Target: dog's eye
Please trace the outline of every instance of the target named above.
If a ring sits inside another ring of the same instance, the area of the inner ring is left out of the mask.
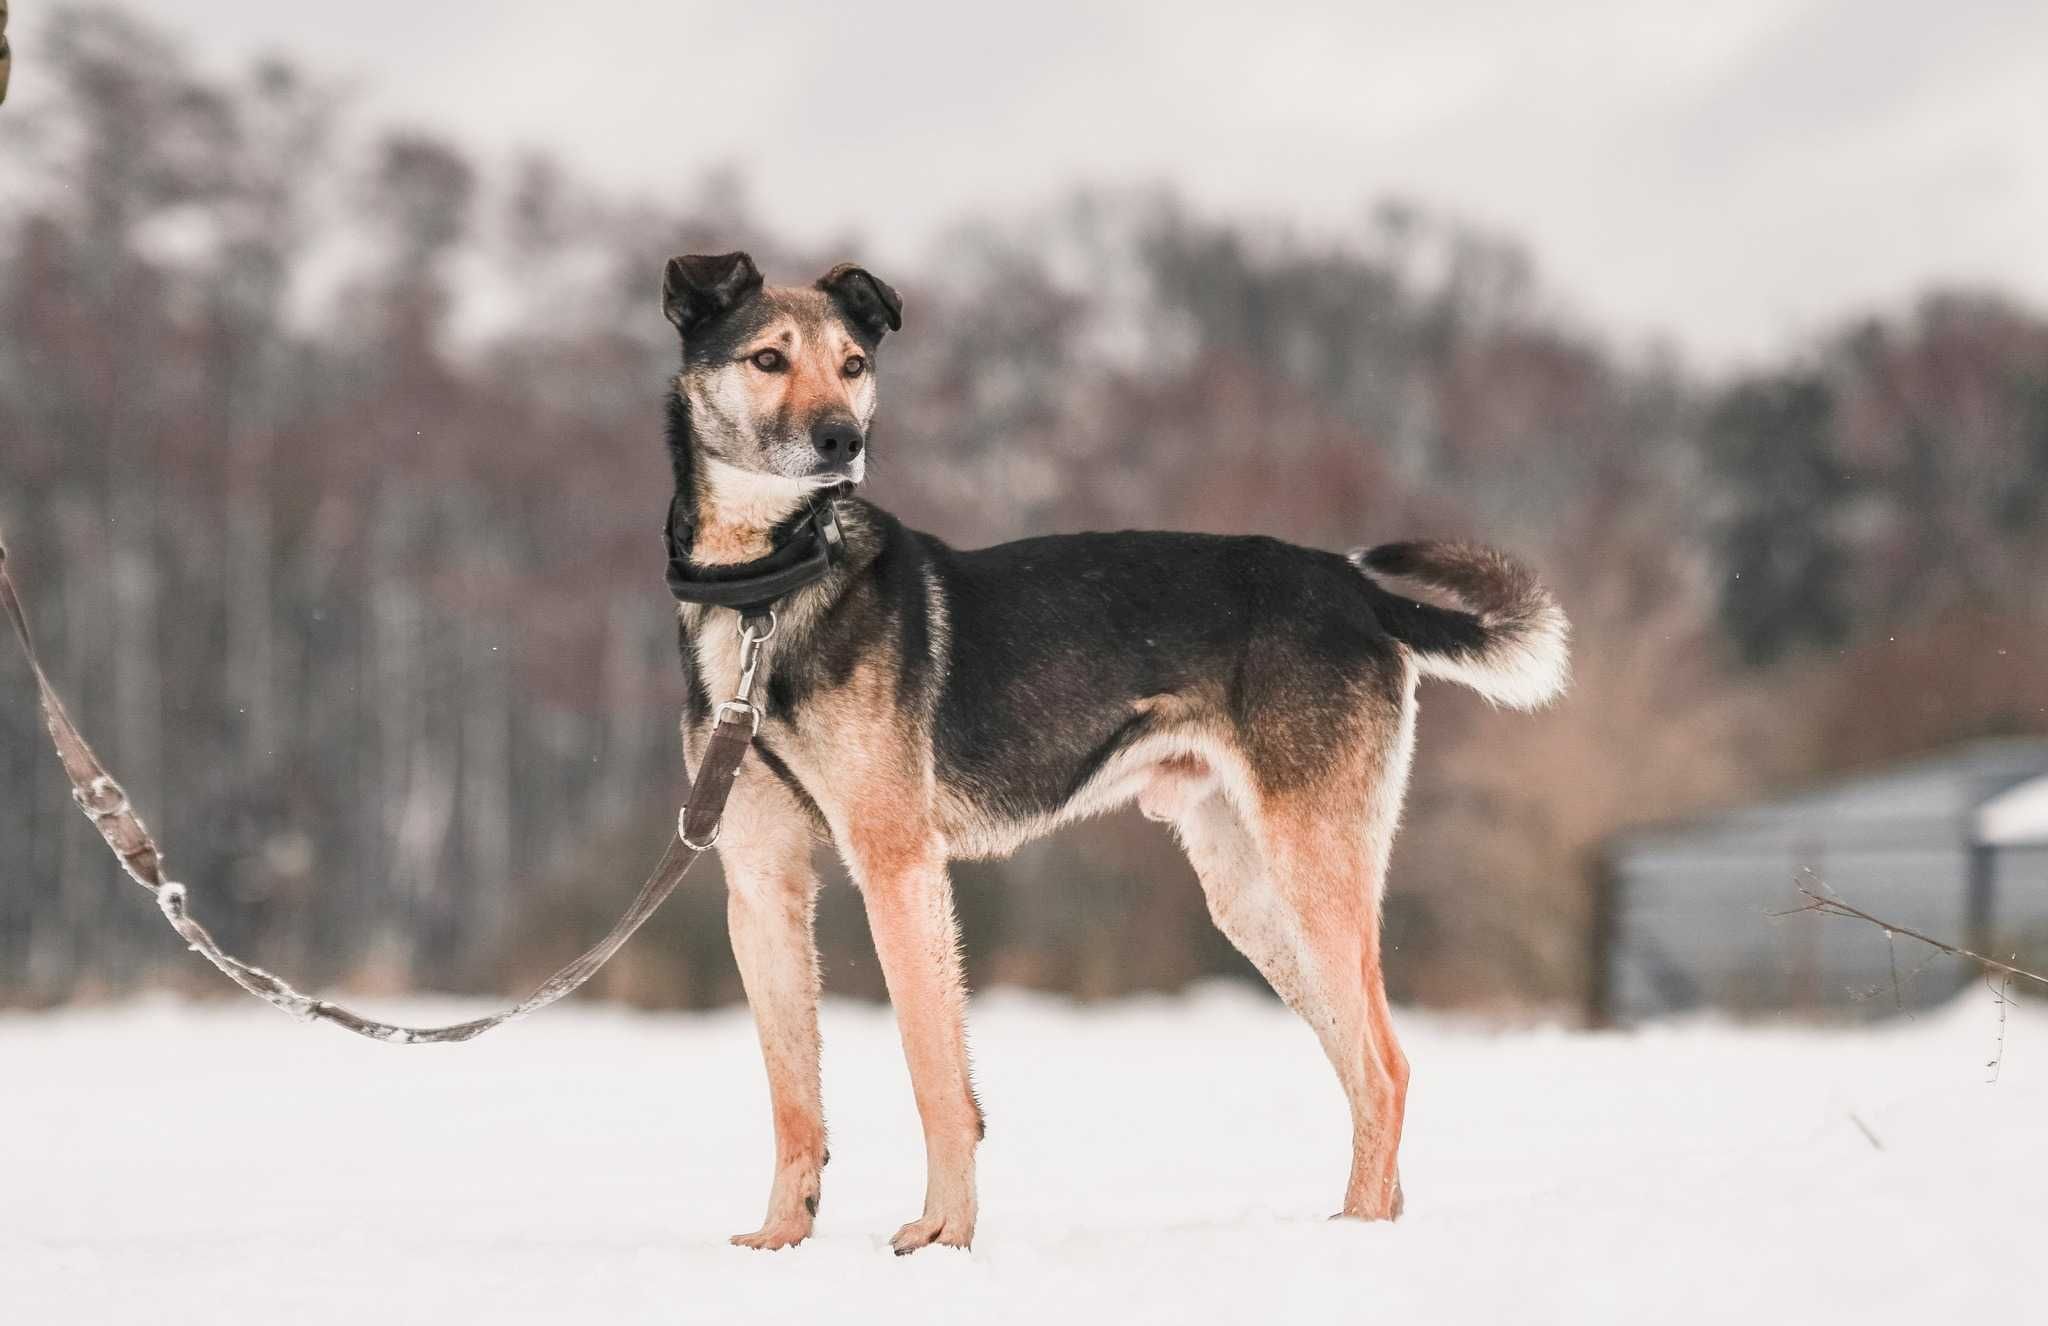
[[[765,372],[781,372],[786,366],[786,359],[779,350],[769,348],[760,350],[750,356],[750,362],[758,369]]]
[[[858,378],[866,371],[867,361],[861,355],[855,355],[848,358],[843,367],[843,373],[847,378]]]

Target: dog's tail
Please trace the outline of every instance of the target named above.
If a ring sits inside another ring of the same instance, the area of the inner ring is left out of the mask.
[[[1569,682],[1568,621],[1554,599],[1529,570],[1493,549],[1453,542],[1414,541],[1355,550],[1348,555],[1378,591],[1373,606],[1385,631],[1407,647],[1421,675],[1463,683],[1492,703],[1525,710],[1539,708],[1561,695]],[[1383,589],[1374,578],[1382,576],[1408,579],[1454,597],[1463,610],[1423,603]]]

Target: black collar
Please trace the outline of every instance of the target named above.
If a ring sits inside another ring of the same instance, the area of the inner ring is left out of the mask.
[[[805,512],[778,538],[772,551],[762,558],[739,564],[710,566],[694,564],[688,557],[696,529],[691,495],[680,489],[672,500],[664,533],[668,557],[667,582],[673,596],[680,602],[736,609],[744,616],[760,616],[792,592],[823,579],[844,557],[844,541],[833,506],[836,491],[807,502]]]

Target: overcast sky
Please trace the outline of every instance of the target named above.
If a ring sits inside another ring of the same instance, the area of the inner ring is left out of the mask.
[[[1513,7],[1496,3],[1269,0],[1237,10],[1185,0],[1147,2],[693,4],[638,0],[357,0],[342,6],[255,0],[151,0],[145,8],[211,62],[280,49],[352,82],[373,119],[436,127],[495,152],[541,144],[609,184],[679,190],[716,164],[739,164],[766,219],[798,236],[859,235],[875,261],[911,261],[947,221],[1044,204],[1073,182],[1170,182],[1204,205],[1324,232],[1359,223],[1373,199],[1399,194],[1521,237],[1562,302],[1584,320],[1624,336],[1662,335],[1710,364],[1776,350],[1852,311],[1891,305],[1931,280],[1994,283],[2048,305],[2048,4],[2035,0],[1559,0]]]

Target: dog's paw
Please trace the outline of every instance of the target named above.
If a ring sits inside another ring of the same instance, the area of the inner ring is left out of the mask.
[[[760,1229],[751,1233],[731,1236],[731,1245],[760,1250],[777,1250],[801,1244],[812,1232],[812,1221],[807,1215],[770,1221]]]
[[[903,1256],[932,1244],[966,1249],[970,1247],[973,1234],[972,1220],[950,1220],[943,1216],[928,1216],[902,1226],[891,1240],[891,1247],[896,1256]]]
[[[1405,1205],[1405,1198],[1397,1178],[1390,1193],[1378,1199],[1347,1200],[1345,1209],[1332,1215],[1331,1220],[1347,1219],[1368,1222],[1394,1221],[1401,1218]]]
[[[1389,1177],[1361,1176],[1355,1173],[1347,1190],[1343,1209],[1331,1219],[1351,1219],[1370,1222],[1399,1220],[1405,1208],[1405,1194],[1397,1168]]]

